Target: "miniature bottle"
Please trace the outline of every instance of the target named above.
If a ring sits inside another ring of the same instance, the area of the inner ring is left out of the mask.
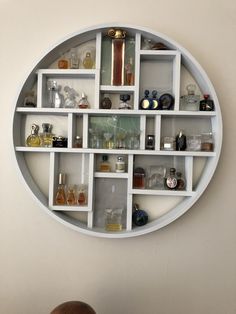
[[[58,186],[55,198],[55,204],[58,205],[64,205],[66,204],[66,200],[65,185],[66,175],[63,173],[59,173],[59,177]]]
[[[144,94],[145,94],[144,98],[142,100],[141,98],[140,105],[140,109],[144,110],[151,109],[152,107],[152,98],[149,97],[149,90],[145,90]]]
[[[100,164],[99,171],[104,172],[109,172],[111,171],[111,167],[109,162],[108,161],[108,155],[102,155],[102,162]]]
[[[204,99],[200,101],[200,103],[199,110],[202,111],[214,111],[214,104],[213,100],[211,100],[210,101],[209,96],[208,94],[204,94]]]
[[[30,147],[37,147],[41,146],[41,140],[39,134],[38,136],[39,126],[35,124],[32,124],[31,129],[31,134],[27,137],[26,141],[26,145]]]
[[[125,67],[126,73],[126,85],[134,85],[134,75],[133,62],[133,58],[129,58],[129,62],[127,63]]]
[[[128,94],[124,94],[120,95],[120,97],[121,103],[119,105],[119,109],[132,109],[132,106],[128,103],[127,103],[130,99],[130,95]]]
[[[146,142],[145,149],[150,150],[154,150],[155,148],[155,136],[153,135],[147,135],[146,140]]]
[[[176,169],[174,168],[170,168],[170,171],[165,180],[166,186],[167,188],[172,190],[175,189],[176,189],[178,183],[176,173]]]
[[[28,92],[25,95],[24,102],[24,106],[27,107],[34,107],[38,106],[36,104],[36,96],[34,91],[33,90]]]
[[[75,137],[74,146],[74,148],[82,148],[82,137],[78,135]]]
[[[104,96],[102,100],[101,99],[100,108],[103,109],[111,109],[112,105],[111,99],[110,99],[108,94],[104,94]]]
[[[78,69],[79,67],[79,59],[77,53],[76,48],[72,48],[70,51],[70,68],[73,69]]]
[[[134,169],[133,180],[133,188],[144,189],[145,187],[145,170],[143,168],[139,167],[138,167]]]
[[[76,201],[75,190],[74,186],[69,186],[68,189],[66,197],[66,201],[67,205],[71,206],[76,204]]]
[[[87,204],[86,189],[85,185],[83,184],[82,183],[79,187],[78,196],[78,203],[81,207],[82,206]]]
[[[147,224],[148,220],[148,215],[145,210],[139,209],[139,208],[138,204],[134,204],[134,210],[132,216],[132,222],[137,226],[142,226],[146,224]]]
[[[46,147],[52,147],[52,143],[54,135],[52,132],[52,124],[48,123],[44,123],[42,124],[43,132],[40,134],[41,138],[41,146]]]
[[[87,95],[86,97],[85,93],[82,92],[81,97],[81,98],[78,103],[77,107],[81,109],[85,109],[89,108],[89,103],[87,99]]]
[[[181,97],[181,104],[182,110],[196,111],[199,110],[200,96],[195,94],[196,86],[195,84],[188,84],[186,88],[188,94]]]
[[[176,150],[178,151],[182,151],[186,150],[187,145],[186,140],[186,136],[184,135],[182,130],[181,129],[179,133],[176,137]]]
[[[158,109],[159,109],[159,103],[157,97],[157,92],[158,91],[154,90],[152,92],[152,105],[151,109],[155,109],[153,110]]]
[[[58,61],[58,68],[61,69],[68,69],[69,65],[69,63],[66,57],[65,58],[65,54],[62,54],[59,60]]]
[[[125,172],[125,164],[124,157],[122,156],[118,156],[117,159],[115,167],[115,171],[118,173],[122,173]]]
[[[182,176],[182,173],[181,172],[177,172],[176,174],[177,178],[177,190],[184,190],[185,188],[185,181]]]
[[[63,102],[63,98],[61,94],[59,92],[59,88],[56,81],[48,81],[49,99],[49,103],[50,107],[60,108],[62,106]]]
[[[91,56],[91,53],[90,52],[86,52],[85,58],[83,60],[83,65],[85,69],[92,69],[94,64],[93,60]]]

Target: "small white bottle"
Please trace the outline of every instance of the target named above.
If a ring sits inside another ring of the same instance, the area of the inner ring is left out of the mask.
[[[121,173],[125,172],[125,166],[124,157],[122,156],[118,156],[117,159],[115,168],[117,173]]]

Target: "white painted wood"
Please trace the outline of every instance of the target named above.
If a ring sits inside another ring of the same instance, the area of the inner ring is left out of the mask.
[[[194,58],[182,47],[173,40],[162,34],[140,27],[118,24],[105,24],[98,27],[89,28],[63,40],[60,44],[52,48],[38,64],[37,69],[37,108],[22,108],[22,90],[16,105],[13,127],[14,152],[21,175],[30,190],[43,209],[59,221],[73,229],[86,234],[100,237],[121,238],[141,235],[158,229],[170,223],[182,215],[195,203],[206,188],[214,173],[219,159],[222,142],[222,121],[220,108],[216,93],[212,84],[204,71]],[[135,86],[114,86],[100,85],[101,53],[101,46],[102,34],[109,28],[114,26],[126,29],[131,34],[135,37],[136,42],[135,49]],[[90,149],[88,143],[88,124],[90,115],[129,115],[140,117],[140,129],[142,130],[140,138],[140,150],[124,150]],[[165,151],[160,151],[160,140],[162,119],[167,116],[173,118],[184,117],[191,117],[197,119],[201,124],[201,118],[209,119],[214,137],[215,152]],[[110,178],[127,179],[127,209],[126,230],[116,233],[111,233],[94,226],[94,204],[95,178]],[[133,168],[135,156],[141,158],[145,166],[145,159],[154,156],[158,160],[172,158],[178,165],[178,159],[184,160],[184,168],[186,179],[186,191],[148,190],[133,189]],[[172,91],[175,97],[175,109],[169,111],[139,110],[140,88],[140,62],[150,62],[150,60],[172,64]],[[53,204],[57,182],[59,157],[60,153],[72,154],[82,154],[81,182],[85,181],[86,158],[89,158],[88,162],[89,166],[88,206],[57,206]],[[37,121],[37,116],[42,116],[54,115],[58,117],[68,117],[68,148],[50,148],[21,146],[24,141],[19,138],[19,129],[24,130],[25,120],[31,114]],[[92,82],[94,94],[94,101],[89,109],[47,108],[46,81],[51,78],[56,79],[81,79],[86,82]],[[161,196],[182,198],[181,202],[155,221],[150,221],[146,226],[133,228],[132,223],[132,214],[133,198],[137,195],[146,197],[153,196],[159,200]],[[179,111],[180,86],[181,80],[180,74],[183,65],[195,80],[202,93],[209,93],[215,104],[215,112],[197,112]],[[83,69],[48,69],[51,63],[57,59],[60,51],[65,51],[74,46],[75,42],[83,44],[90,40],[96,41],[96,68],[91,70]],[[26,163],[24,156],[32,153],[46,153],[50,155],[49,183],[49,198],[45,197],[40,190],[31,175]],[[105,174],[94,171],[94,154],[121,154],[128,157],[128,173],[120,174],[113,173]],[[131,92],[134,99],[134,110],[99,110],[100,92],[119,93]],[[171,49],[163,51],[147,50],[141,50],[141,38],[149,35],[155,41],[161,41]],[[155,121],[154,131],[156,136],[156,146],[154,151],[145,151],[145,136],[147,121]],[[83,118],[83,149],[73,148],[73,141],[76,131],[76,118],[80,114]],[[192,184],[194,161],[197,157],[206,159],[206,165],[193,192]],[[63,211],[87,211],[87,224],[86,224],[64,214]],[[28,78],[24,86],[32,85],[32,81],[36,79],[35,68]]]

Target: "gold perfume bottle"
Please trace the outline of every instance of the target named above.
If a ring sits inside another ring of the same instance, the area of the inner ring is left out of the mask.
[[[26,141],[26,145],[30,147],[37,147],[41,146],[41,140],[39,134],[38,136],[39,126],[36,124],[32,124],[31,129],[31,134],[27,137]]]
[[[85,69],[92,69],[94,64],[93,60],[91,56],[91,53],[90,52],[86,52],[85,58],[83,60],[83,65]]]
[[[103,155],[102,158],[102,162],[100,164],[99,170],[102,172],[109,172],[111,171],[111,167],[109,162],[108,161],[108,155]]]
[[[43,131],[44,132],[40,134],[41,140],[41,146],[46,147],[52,147],[52,143],[54,135],[52,132],[52,124],[48,123],[43,123],[42,125]]]
[[[58,205],[64,205],[66,204],[66,200],[65,185],[66,175],[63,173],[59,173],[59,177],[58,186],[55,198],[55,204]]]
[[[79,187],[78,196],[78,204],[81,206],[83,206],[87,204],[86,186],[83,184],[82,183]]]

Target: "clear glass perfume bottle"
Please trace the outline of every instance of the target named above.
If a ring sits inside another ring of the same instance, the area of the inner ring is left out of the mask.
[[[125,164],[124,157],[122,156],[118,156],[117,159],[115,166],[115,170],[117,173],[121,173],[125,172]]]
[[[59,86],[58,86],[56,81],[48,81],[49,100],[49,102],[50,107],[52,107],[58,108],[62,107],[63,103],[63,98],[61,94],[59,92]]]
[[[53,128],[52,124],[48,123],[43,123],[42,125],[43,131],[40,135],[41,139],[41,146],[46,147],[52,147],[52,143],[54,135],[52,132],[52,126]]]
[[[85,69],[91,69],[93,68],[94,62],[91,56],[91,52],[86,52],[85,58],[83,60],[83,65]]]
[[[58,205],[65,205],[66,203],[66,196],[65,187],[66,175],[63,173],[59,173],[59,178],[58,185],[55,197],[55,204]]]
[[[73,69],[78,69],[79,67],[79,59],[77,53],[76,48],[71,48],[70,53],[70,59],[69,57],[70,63],[70,68]]]
[[[182,96],[181,99],[181,108],[182,110],[195,111],[199,110],[200,96],[195,94],[196,89],[196,85],[194,84],[188,84],[186,88],[187,90],[187,95]]]
[[[41,140],[39,134],[38,135],[39,130],[39,126],[36,124],[32,124],[31,129],[31,134],[27,137],[26,141],[26,145],[30,147],[37,147],[41,146]]]
[[[69,185],[66,196],[66,201],[67,205],[71,206],[76,204],[76,200],[75,189],[74,185],[71,185],[70,187]]]

